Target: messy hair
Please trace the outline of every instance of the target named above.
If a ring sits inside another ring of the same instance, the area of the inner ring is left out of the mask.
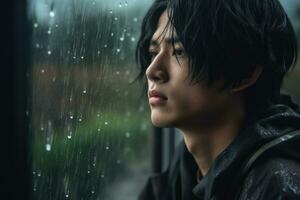
[[[224,84],[222,89],[231,88],[239,85],[243,80],[248,78],[258,66],[262,67],[262,72],[256,82],[245,91],[246,99],[251,99],[252,104],[262,104],[266,102],[276,102],[278,99],[283,79],[287,72],[295,66],[298,52],[295,32],[287,15],[282,6],[278,0],[157,0],[153,4],[143,20],[141,32],[136,51],[136,56],[140,69],[139,77],[143,80],[147,68],[151,62],[151,57],[148,51],[150,41],[157,27],[160,16],[166,10],[169,17],[169,22],[176,31],[178,37],[185,49],[190,60],[189,71],[190,80],[195,83],[203,82],[209,86],[218,80],[223,80]]]

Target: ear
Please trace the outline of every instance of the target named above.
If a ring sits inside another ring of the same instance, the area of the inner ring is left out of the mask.
[[[262,66],[258,65],[257,65],[254,71],[251,75],[251,76],[246,79],[242,80],[242,82],[237,86],[231,89],[230,92],[233,93],[239,92],[249,87],[255,83],[261,74],[262,72]]]

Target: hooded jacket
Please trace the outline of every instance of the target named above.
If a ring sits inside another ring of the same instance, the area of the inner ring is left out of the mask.
[[[202,179],[197,181],[197,171],[198,167],[194,159],[187,149],[183,141],[177,148],[174,157],[167,170],[160,174],[150,177],[144,189],[140,195],[138,200],[228,200],[294,200],[300,200],[300,108],[286,95],[282,95],[280,104],[271,105],[257,116],[243,128],[234,140],[222,153],[218,155],[207,173]]]

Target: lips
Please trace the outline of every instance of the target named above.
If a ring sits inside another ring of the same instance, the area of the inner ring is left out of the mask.
[[[149,98],[149,103],[152,105],[161,105],[166,102],[167,98],[167,97],[162,94],[162,93],[155,90],[151,90],[151,92],[150,90],[148,94]]]

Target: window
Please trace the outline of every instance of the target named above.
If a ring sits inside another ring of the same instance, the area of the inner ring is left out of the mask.
[[[134,58],[135,48],[139,33],[141,21],[151,1],[147,0],[108,1],[104,0],[90,0],[86,1],[78,0],[32,0],[29,7],[33,33],[32,49],[33,61],[30,75],[32,79],[31,105],[31,132],[33,136],[32,148],[33,158],[33,199],[110,199],[135,199],[140,191],[151,170],[151,133],[152,129],[147,101],[143,96],[142,87],[137,82],[133,82],[137,75],[138,70]]]

